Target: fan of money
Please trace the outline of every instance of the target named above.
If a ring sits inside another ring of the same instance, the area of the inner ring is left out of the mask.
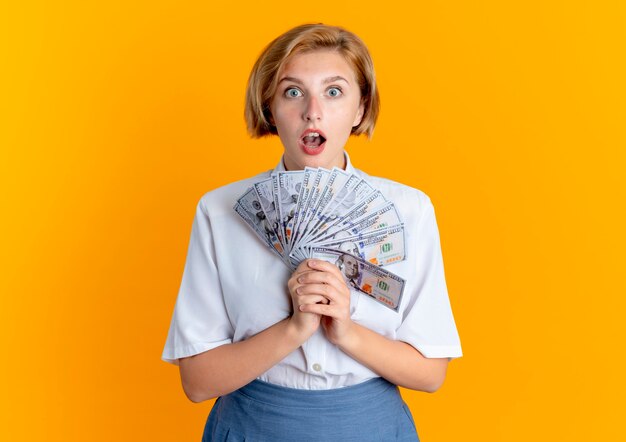
[[[364,179],[338,168],[329,169],[308,167],[301,171],[289,171],[279,172],[255,184],[238,199],[234,209],[264,243],[293,271],[303,259],[312,258],[328,261],[339,267],[348,285],[374,298],[383,305],[397,311],[406,281],[381,267],[405,259],[404,227],[392,202],[386,200],[384,196]]]

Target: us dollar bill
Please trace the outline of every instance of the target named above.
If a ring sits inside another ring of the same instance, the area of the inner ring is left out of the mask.
[[[307,231],[302,237],[302,242],[306,243],[310,237],[320,225],[332,203],[338,198],[345,196],[348,190],[357,185],[358,178],[354,175],[348,173],[335,166],[332,170],[325,187],[319,199],[317,206],[311,216],[311,218],[307,226]],[[351,180],[353,184],[349,184]]]
[[[277,203],[279,214],[279,227],[282,232],[286,247],[289,247],[291,241],[293,225],[293,221],[298,203],[302,186],[304,175],[304,171],[286,171],[277,173],[274,183],[274,196]]]
[[[307,167],[303,170],[278,172],[258,181],[237,200],[234,210],[272,252],[279,256],[286,265],[293,270],[305,259],[325,253],[328,260],[340,264],[345,277],[348,271],[356,276],[345,280],[356,289],[368,294],[382,304],[397,310],[404,286],[404,280],[379,267],[406,259],[404,226],[393,203],[389,201],[365,179],[338,168],[328,169]]]
[[[360,217],[356,219],[349,218],[345,222],[337,224],[328,228],[316,238],[316,243],[322,243],[340,237],[352,236],[369,232],[386,227],[393,226],[401,224],[401,220],[393,202],[387,202],[372,211],[368,211]]]
[[[327,242],[319,243],[320,247],[344,251],[356,256],[372,264],[380,266],[385,266],[402,261],[406,258],[404,225],[401,224],[376,230],[366,233],[360,233],[356,236],[341,238],[336,238]]]
[[[272,225],[267,218],[263,210],[258,196],[254,187],[250,187],[243,196],[238,199],[235,209],[240,216],[245,213],[247,220],[251,222],[255,233],[265,242],[275,249],[279,254],[283,255],[284,249],[280,241],[276,232],[277,225]]]
[[[405,280],[394,274],[376,265],[370,263],[360,258],[343,251],[320,247],[313,247],[310,252],[311,258],[318,259],[335,264],[341,271],[343,277],[347,285],[371,297],[383,305],[397,312],[404,292]]]
[[[315,212],[319,199],[325,188],[329,177],[331,175],[331,171],[323,168],[318,168],[317,173],[313,181],[313,185],[306,204],[303,208],[303,212],[301,220],[299,224],[297,235],[293,241],[299,242],[307,232],[308,225],[311,219],[312,214]]]
[[[284,256],[284,253],[275,248],[273,244],[269,241],[266,234],[258,229],[257,223],[243,207],[239,202],[235,204],[234,209],[235,211],[252,230],[252,231],[256,233],[259,238],[267,245],[269,250],[278,256],[287,266],[293,270],[298,266],[293,264],[292,260]]]
[[[318,232],[325,230],[342,216],[351,210],[355,205],[359,203],[369,195],[374,192],[374,188],[365,180],[353,175],[352,175],[344,186],[328,205],[324,212],[317,217],[316,225],[312,231],[308,236],[307,241],[316,236]]]
[[[326,229],[318,232],[315,237],[310,239],[311,242],[319,241],[320,239],[328,236],[327,231],[333,231],[335,232],[343,229],[352,223],[366,215],[386,202],[386,200],[380,191],[375,191],[367,196],[364,200],[350,208],[348,212],[341,216],[335,221],[329,224]]]
[[[287,227],[290,233],[290,244],[293,244],[297,236],[299,224],[304,214],[304,209],[308,203],[309,197],[313,187],[314,179],[317,174],[317,169],[308,167],[305,167],[304,173],[297,204],[295,211],[294,216]]]
[[[274,232],[277,236],[284,249],[285,243],[279,224],[279,216],[273,192],[273,178],[271,177],[254,184],[254,188],[257,195],[268,224],[269,224]]]
[[[333,201],[329,204],[329,208],[326,212],[326,216],[322,218],[325,223],[329,225],[351,210],[355,205],[360,203],[371,194],[375,192],[374,187],[364,179],[353,176],[356,180],[349,180],[346,186],[351,186],[345,193],[342,188],[342,190]]]

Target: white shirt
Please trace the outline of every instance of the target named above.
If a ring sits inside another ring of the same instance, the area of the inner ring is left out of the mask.
[[[178,365],[178,359],[207,351],[222,345],[245,340],[291,315],[292,305],[287,285],[291,272],[232,209],[236,201],[250,186],[273,173],[285,170],[282,159],[274,170],[209,191],[199,201],[193,223],[187,257],[181,285],[162,357],[164,361]],[[394,204],[405,226],[406,238],[406,260],[384,268],[405,279],[406,283],[398,313],[385,307],[366,295],[351,288],[351,316],[352,320],[389,338],[406,342],[430,358],[456,358],[463,355],[448,297],[438,231],[432,204],[423,192],[386,179],[369,176],[353,167],[346,153],[346,171],[364,178]],[[336,388],[361,383],[378,375],[349,356],[327,340],[321,327],[304,344],[257,378],[263,381],[287,387],[312,390]]]

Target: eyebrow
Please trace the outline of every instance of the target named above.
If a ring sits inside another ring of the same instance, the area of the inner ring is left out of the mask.
[[[343,81],[348,84],[351,84],[344,77],[340,76],[332,76],[334,77],[329,77],[323,80],[322,84],[326,84],[338,81]],[[300,84],[304,83],[300,80],[294,77],[284,77],[279,80],[278,84],[282,83],[284,81],[288,81]]]

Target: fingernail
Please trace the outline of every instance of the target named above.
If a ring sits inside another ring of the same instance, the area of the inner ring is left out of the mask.
[[[308,265],[311,267],[315,267],[317,265],[317,261],[312,259],[311,258],[308,262]]]
[[[299,308],[300,311],[304,311],[304,307],[306,307],[304,305],[300,305]]]
[[[299,277],[297,281],[300,283],[303,283],[303,278],[301,277]]]

